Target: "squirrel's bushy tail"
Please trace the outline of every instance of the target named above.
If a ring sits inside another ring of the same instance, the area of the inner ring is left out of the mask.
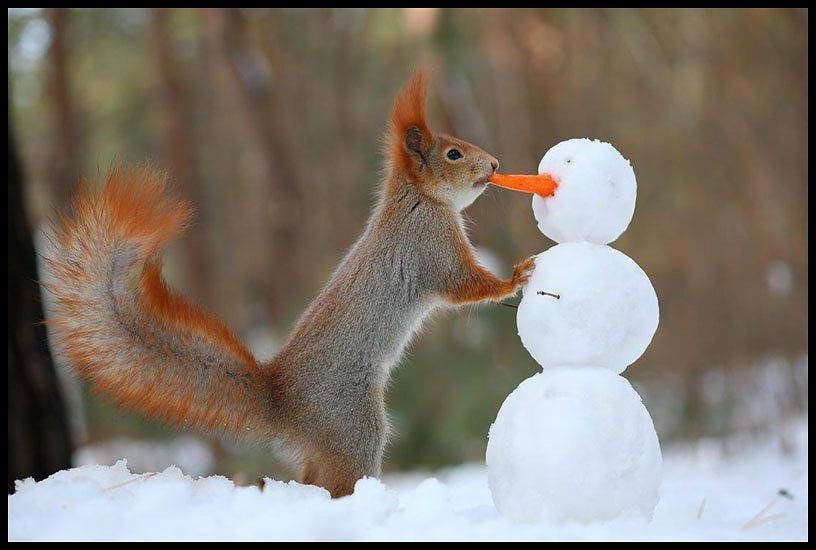
[[[277,430],[268,406],[276,393],[257,361],[225,324],[171,292],[162,280],[160,253],[165,245],[180,234],[192,216],[191,206],[168,193],[165,175],[150,168],[112,169],[100,190],[96,191],[81,183],[70,212],[61,216],[54,228],[53,248],[46,260],[49,276],[45,286],[56,297],[50,321],[56,349],[66,363],[97,390],[120,404],[179,426],[264,439],[275,436]]]

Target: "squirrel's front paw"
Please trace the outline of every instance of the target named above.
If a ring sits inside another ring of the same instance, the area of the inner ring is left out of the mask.
[[[535,267],[535,256],[531,256],[516,264],[513,269],[512,282],[516,291],[527,283]]]

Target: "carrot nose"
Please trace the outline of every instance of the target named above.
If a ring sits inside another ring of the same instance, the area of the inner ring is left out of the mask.
[[[544,197],[552,196],[558,186],[558,182],[551,176],[547,174],[535,175],[511,175],[495,173],[488,179],[492,184],[509,189],[529,193],[534,193]]]

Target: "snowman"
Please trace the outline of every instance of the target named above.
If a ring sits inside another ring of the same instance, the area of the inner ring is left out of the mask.
[[[650,343],[658,325],[658,301],[647,275],[631,258],[609,246],[626,228],[633,217],[637,183],[630,163],[610,144],[590,139],[571,139],[553,146],[541,159],[537,176],[494,175],[492,184],[533,193],[532,207],[540,232],[559,243],[536,256],[536,267],[524,288],[517,316],[518,333],[525,348],[541,366],[543,371],[522,382],[504,401],[490,430],[486,456],[489,485],[497,510],[517,521],[586,522],[605,521],[621,517],[651,517],[657,503],[662,457],[652,419],[634,388],[619,374],[640,357]]]

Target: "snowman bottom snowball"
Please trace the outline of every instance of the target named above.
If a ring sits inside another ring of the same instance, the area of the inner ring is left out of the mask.
[[[620,517],[651,517],[658,500],[662,461],[659,443],[651,418],[640,397],[627,380],[604,368],[556,368],[546,370],[524,381],[506,398],[490,430],[486,456],[489,485],[495,505],[502,514],[521,522],[605,521]]]

